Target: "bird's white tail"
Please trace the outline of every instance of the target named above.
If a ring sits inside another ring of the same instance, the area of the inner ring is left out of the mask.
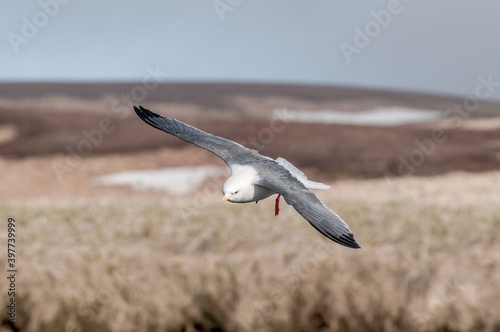
[[[278,157],[276,160],[276,162],[285,168],[294,176],[301,182],[303,183],[305,187],[313,189],[328,189],[331,187],[327,185],[322,183],[321,183],[309,180],[308,179],[306,175],[300,170],[284,158]]]

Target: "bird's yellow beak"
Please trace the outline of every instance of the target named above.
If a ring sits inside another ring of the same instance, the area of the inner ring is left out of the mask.
[[[225,195],[222,199],[223,202],[225,202],[230,198],[232,197],[228,195]]]

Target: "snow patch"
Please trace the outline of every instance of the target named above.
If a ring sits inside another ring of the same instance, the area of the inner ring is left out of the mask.
[[[308,123],[335,124],[341,124],[367,126],[396,126],[408,124],[432,122],[440,120],[442,116],[441,112],[434,110],[414,109],[399,107],[384,107],[371,110],[356,112],[350,112],[326,110],[315,111],[295,110],[279,110],[279,116],[291,122]],[[278,110],[274,110],[275,115]]]
[[[114,173],[97,177],[91,179],[92,185],[115,186],[129,186],[136,190],[156,190],[163,191],[173,196],[180,196],[190,194],[198,188],[209,178],[228,174],[227,168],[210,165],[192,167],[178,167],[158,169],[140,170],[133,170]]]

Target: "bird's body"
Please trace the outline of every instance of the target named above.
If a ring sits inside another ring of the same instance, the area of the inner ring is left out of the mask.
[[[175,136],[184,141],[194,144],[211,152],[223,159],[231,169],[231,176],[224,184],[222,189],[223,199],[234,203],[243,203],[256,202],[277,194],[275,214],[279,212],[279,197],[283,196],[286,202],[291,205],[314,227],[328,238],[342,245],[353,248],[359,248],[350,229],[338,215],[324,205],[325,204],[306,188],[326,189],[330,186],[308,180],[304,173],[283,158],[273,159],[260,155],[257,151],[249,149],[235,142],[206,133],[196,128],[176,120],[163,117],[141,107],[134,107],[137,114],[142,120],[154,127]]]

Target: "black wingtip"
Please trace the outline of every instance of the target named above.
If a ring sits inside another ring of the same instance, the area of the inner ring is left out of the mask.
[[[174,119],[167,118],[153,112],[141,106],[134,106],[134,110],[139,118],[149,125],[157,129],[165,132],[169,134],[177,137],[182,140],[186,140],[180,136],[188,125],[185,124]],[[188,140],[188,142],[192,142]]]
[[[347,233],[349,234],[344,234],[340,236],[336,236],[331,234],[326,235],[325,233],[324,235],[335,242],[349,248],[355,249],[359,249],[361,248],[354,238],[354,235],[351,233]]]
[[[349,248],[357,249],[361,249],[361,245],[360,247],[355,241],[354,244]]]
[[[137,107],[138,106],[134,106],[134,110],[139,117],[143,118],[145,117],[158,116],[158,115],[141,106]]]
[[[344,235],[340,238],[341,239],[337,238],[333,241],[338,240],[335,242],[338,242],[340,244],[353,249],[359,249],[361,248],[352,235],[351,233],[348,237]]]
[[[143,114],[142,110],[145,109],[141,106],[139,106],[139,109],[137,106],[133,106],[135,112],[142,120],[143,118]]]
[[[354,238],[353,234],[352,233],[347,236],[344,237],[346,237],[349,244],[349,247],[355,249],[359,249],[361,248]]]
[[[136,113],[141,119],[149,124],[151,124],[148,120],[152,118],[161,118],[163,117],[141,106],[137,107],[138,106],[134,106],[134,110]]]

